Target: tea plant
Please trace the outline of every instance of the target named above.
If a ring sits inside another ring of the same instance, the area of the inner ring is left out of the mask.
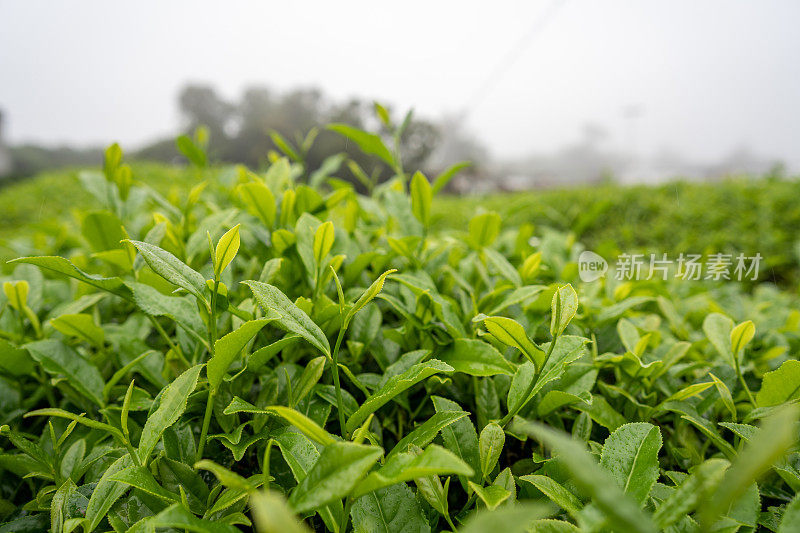
[[[533,531],[797,531],[800,526],[800,461],[796,403],[800,396],[800,317],[795,296],[768,285],[754,287],[663,281],[579,283],[575,261],[583,247],[561,233],[509,225],[495,212],[474,212],[460,230],[434,230],[431,225],[432,200],[457,168],[430,181],[419,172],[409,176],[397,154],[376,135],[335,124],[334,129],[396,172],[393,180],[378,184],[361,168],[365,195],[323,169],[306,169],[300,151],[285,143],[291,159],[273,153],[266,172],[209,165],[200,135],[178,139],[196,183],[189,190],[166,197],[139,181],[116,144],[107,150],[103,172],[85,172],[80,179],[97,207],[79,214],[80,233],[55,232],[28,245],[41,253],[13,260],[0,297],[0,518],[0,531],[152,531],[157,529],[220,532],[254,528],[266,532]],[[402,131],[380,107],[378,116],[397,137]]]

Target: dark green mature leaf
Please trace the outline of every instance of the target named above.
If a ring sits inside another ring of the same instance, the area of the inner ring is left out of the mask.
[[[351,512],[354,527],[356,531],[367,531],[377,533],[392,533],[398,531],[406,531],[410,533],[426,533],[431,531],[430,527],[420,506],[413,493],[405,483],[399,483],[369,493],[357,499],[353,505]]]
[[[112,480],[116,474],[133,465],[133,460],[130,455],[124,455],[116,460],[106,469],[92,493],[86,509],[85,516],[87,521],[86,530],[90,532],[94,530],[100,523],[106,515],[107,512],[122,495],[130,489],[129,485]]]
[[[96,275],[86,273],[78,268],[68,260],[61,257],[53,256],[42,256],[40,257],[24,257],[9,261],[12,263],[25,263],[34,265],[44,269],[48,270],[71,277],[95,287],[117,295],[127,299],[131,298],[130,292],[121,279],[117,277],[108,278]]]
[[[459,410],[455,411],[441,411],[436,413],[405,436],[397,444],[386,457],[392,457],[394,454],[407,451],[411,446],[423,447],[432,442],[438,433],[448,426],[468,416],[464,411]]]
[[[479,440],[477,432],[472,422],[467,416],[454,422],[441,430],[442,437],[447,448],[466,463],[474,471],[476,476],[481,471],[479,449]],[[461,409],[459,405],[451,400],[437,396],[433,396],[432,401],[437,412],[455,411]]]
[[[619,427],[606,439],[601,456],[600,465],[612,474],[619,487],[641,504],[645,501],[652,487],[659,475],[658,454],[662,444],[661,434],[657,426],[647,423],[630,423]]]
[[[272,285],[255,281],[244,281],[243,283],[251,289],[257,301],[265,311],[277,313],[281,317],[275,320],[279,325],[288,331],[299,335],[327,356],[331,356],[330,345],[327,338],[318,325],[313,322],[309,316],[288,299],[282,291]]]
[[[184,289],[195,296],[200,300],[205,300],[204,293],[206,286],[204,277],[199,273],[191,268],[169,252],[149,243],[131,240],[129,242],[138,250],[149,267],[167,281]]]
[[[158,407],[148,418],[142,430],[142,434],[137,452],[141,461],[146,462],[165,430],[178,420],[186,408],[188,397],[195,389],[202,365],[196,365],[183,373],[177,378],[164,390]]]
[[[616,480],[593,460],[582,444],[545,426],[517,418],[512,431],[531,435],[558,453],[558,458],[569,470],[575,481],[584,492],[593,498],[596,505],[606,514],[613,525],[623,531],[647,533],[655,532],[656,528],[651,519],[640,510],[636,502],[617,488]]]
[[[775,463],[782,458],[797,441],[796,425],[799,411],[796,405],[787,405],[765,420],[762,429],[735,459],[709,504],[703,508],[700,517],[700,523],[709,525],[746,491],[750,485]]]
[[[410,481],[414,479],[429,476],[459,475],[472,476],[474,472],[468,465],[451,452],[435,444],[431,444],[423,452],[418,455],[412,452],[402,452],[391,455],[382,467],[370,473],[353,491],[352,497],[356,498],[369,492],[398,483]]]
[[[368,446],[345,442],[336,442],[326,445],[314,466],[294,490],[289,499],[289,505],[296,513],[304,513],[312,510],[316,510],[348,495],[374,464],[383,454],[382,449],[374,446]]]
[[[438,359],[451,366],[455,371],[475,376],[490,376],[499,374],[514,375],[514,366],[505,359],[494,347],[483,341],[474,339],[456,339],[452,345],[438,355]]]
[[[102,406],[104,402],[101,394],[105,383],[98,369],[74,350],[62,342],[55,340],[42,340],[24,345],[34,359],[38,362],[47,373],[66,378],[70,386],[97,405]]]
[[[368,398],[346,422],[347,432],[351,433],[372,413],[401,393],[418,383],[436,374],[452,372],[454,368],[438,360],[433,359],[414,365],[406,371],[389,379],[383,387]]]

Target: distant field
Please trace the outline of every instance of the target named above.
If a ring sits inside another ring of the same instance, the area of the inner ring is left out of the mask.
[[[433,224],[440,228],[463,229],[477,210],[494,210],[501,214],[505,225],[514,226],[529,223],[571,233],[589,248],[609,258],[622,252],[669,253],[760,253],[764,256],[765,278],[781,282],[797,281],[800,247],[800,180],[739,178],[712,183],[675,182],[654,186],[626,186],[611,184],[550,190],[462,197],[439,197],[433,203]],[[70,219],[72,210],[92,207],[93,200],[78,183],[78,170],[47,173],[0,189],[0,247],[18,232],[47,226],[54,219]],[[164,194],[188,190],[192,183],[183,169],[154,164],[134,165],[135,177]]]

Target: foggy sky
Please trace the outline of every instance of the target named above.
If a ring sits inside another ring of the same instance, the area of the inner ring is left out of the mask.
[[[360,97],[385,101],[400,109],[412,107],[428,118],[467,111],[467,127],[498,156],[505,157],[555,149],[580,138],[585,123],[601,124],[609,133],[608,145],[623,148],[632,144],[638,153],[647,154],[668,148],[698,159],[716,159],[742,145],[800,168],[800,1],[682,1],[566,0],[539,34],[516,47],[551,4],[550,0],[473,2],[416,1],[385,3],[372,1],[294,2],[139,0],[135,2],[86,1],[0,0],[0,107],[5,113],[4,136],[11,143],[30,141],[84,145],[117,140],[131,148],[175,131],[180,124],[175,95],[186,82],[212,82],[225,97],[237,98],[247,85],[264,85],[283,91],[302,86],[317,86],[334,98]],[[517,59],[490,82],[486,80],[515,49]],[[633,122],[622,117],[624,107],[638,105],[643,113]]]

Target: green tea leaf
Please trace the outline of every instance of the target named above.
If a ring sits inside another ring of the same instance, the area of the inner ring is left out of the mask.
[[[477,248],[482,248],[491,245],[496,239],[499,234],[501,223],[501,218],[497,213],[490,212],[477,215],[470,220],[468,228],[469,232],[469,238],[472,245]]]
[[[105,383],[98,369],[74,350],[62,342],[55,340],[43,340],[27,344],[23,347],[29,351],[34,360],[38,362],[47,373],[66,378],[68,384],[83,396],[99,406],[103,406],[104,402],[101,394]]]
[[[345,124],[330,124],[328,129],[346,137],[355,143],[364,153],[376,156],[392,168],[396,168],[397,164],[393,156],[378,135],[372,134]]]
[[[214,268],[215,276],[218,279],[221,274],[234,258],[238,252],[240,245],[240,237],[239,232],[240,224],[238,224],[222,235],[215,248]]]
[[[472,339],[456,339],[452,345],[438,356],[440,360],[452,367],[455,371],[475,376],[490,376],[499,374],[514,375],[514,366],[505,359],[502,354],[489,344],[480,340]]]
[[[178,420],[186,408],[188,397],[195,389],[199,375],[203,365],[197,365],[185,371],[169,385],[163,392],[159,406],[148,418],[143,428],[137,453],[141,462],[146,463],[149,457],[165,430]]]
[[[470,481],[468,483],[471,489],[476,493],[479,498],[490,511],[495,510],[499,505],[508,500],[511,495],[509,491],[502,487],[497,485],[491,485],[484,487]]]
[[[501,317],[487,317],[483,321],[487,329],[496,339],[504,344],[518,348],[528,360],[535,364],[537,369],[540,369],[544,363],[545,354],[530,340],[521,324],[512,319]]]
[[[352,496],[354,498],[385,487],[419,478],[430,476],[458,475],[473,476],[473,470],[453,453],[432,443],[420,455],[410,452],[400,452],[390,456],[382,467],[370,473],[354,490]]]
[[[208,362],[206,370],[210,387],[215,390],[219,387],[230,365],[253,337],[268,323],[278,318],[278,314],[269,312],[267,317],[246,322],[236,330],[222,337],[215,342],[214,354]]]
[[[298,520],[283,498],[277,493],[270,491],[256,493],[250,499],[250,503],[253,513],[256,530],[260,533],[310,533],[310,529],[308,529],[302,521]]]
[[[630,423],[619,427],[608,437],[603,447],[600,464],[613,476],[619,487],[641,504],[645,501],[652,487],[659,475],[658,454],[662,444],[661,433],[657,427],[648,423]]]
[[[313,249],[315,263],[319,266],[323,264],[323,260],[326,258],[334,244],[335,237],[334,226],[332,222],[328,221],[326,223],[320,224],[316,231],[314,236]]]
[[[566,511],[575,518],[583,507],[582,502],[577,498],[567,489],[556,481],[549,477],[541,475],[523,475],[518,479],[526,481],[532,484],[546,496],[557,505]]]
[[[649,516],[641,511],[635,501],[618,488],[617,479],[600,467],[585,449],[583,445],[567,436],[542,425],[516,418],[512,430],[515,433],[529,434],[558,453],[558,458],[568,469],[576,484],[587,494],[592,497],[594,502],[606,515],[614,527],[622,531],[655,533],[656,528]]]
[[[314,466],[293,491],[289,499],[289,506],[297,513],[303,513],[320,508],[348,495],[374,464],[383,454],[382,449],[374,446],[368,446],[345,442],[335,442],[325,446]]]
[[[368,531],[372,533],[392,533],[398,531],[409,531],[425,533],[430,532],[430,527],[419,503],[412,492],[406,484],[400,483],[366,494],[355,501],[351,511],[351,515],[355,531]]]
[[[454,372],[454,368],[434,358],[423,363],[416,364],[401,374],[390,378],[383,387],[367,399],[354,414],[350,416],[346,423],[347,432],[351,433],[371,414],[401,393],[420,382],[438,373]]]
[[[704,506],[700,514],[700,525],[710,525],[768,469],[782,459],[797,441],[796,424],[798,420],[798,408],[794,405],[787,405],[765,420],[761,430],[745,447],[732,463],[708,505]]]
[[[468,416],[466,412],[459,410],[454,411],[441,411],[434,414],[427,420],[415,428],[402,438],[386,457],[390,458],[395,454],[401,452],[406,452],[409,448],[414,446],[422,448],[432,442],[438,433],[448,426]]]
[[[202,275],[194,270],[170,253],[154,245],[145,242],[130,240],[129,242],[137,249],[151,269],[169,282],[184,289],[202,301],[206,300],[203,295],[206,287],[206,282]]]
[[[577,294],[571,284],[567,284],[557,290],[554,294],[551,306],[551,320],[550,331],[553,338],[561,335],[576,313],[578,308],[578,299]]]
[[[10,263],[22,263],[31,264],[39,267],[48,270],[71,277],[100,289],[122,297],[126,299],[131,299],[130,291],[121,279],[117,277],[106,278],[101,276],[86,273],[79,269],[69,261],[61,257],[49,256],[42,256],[40,257],[24,257],[12,260]]]
[[[488,477],[497,464],[505,443],[505,434],[503,430],[497,423],[491,422],[484,427],[480,434],[479,441],[479,449],[481,464],[481,470],[483,477],[488,479]]]
[[[102,347],[104,342],[104,331],[94,323],[92,316],[87,314],[64,314],[50,321],[51,325],[58,331],[67,336],[75,337],[96,347]]]
[[[273,311],[281,316],[275,321],[284,329],[300,336],[318,349],[330,359],[331,353],[330,346],[327,338],[320,328],[313,322],[309,316],[288,299],[282,291],[272,285],[255,281],[244,281],[243,283],[251,289],[260,306],[267,311]]]
[[[430,184],[427,178],[420,172],[416,172],[413,176],[410,183],[410,190],[412,210],[415,217],[425,226],[429,225],[430,219],[431,204],[433,197],[433,192]]]
[[[757,393],[756,398],[759,407],[767,407],[774,406],[800,398],[800,361],[791,359],[786,361],[776,370],[764,374],[761,390]]]

